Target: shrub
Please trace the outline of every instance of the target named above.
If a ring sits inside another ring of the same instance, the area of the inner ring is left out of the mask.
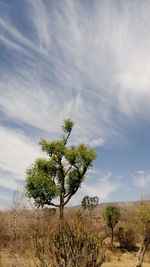
[[[104,253],[100,256],[100,244],[97,238],[89,233],[83,226],[75,224],[71,226],[67,223],[60,226],[48,240],[43,240],[37,239],[36,244],[36,252],[39,259],[42,264],[47,267],[49,266],[58,267],[56,266],[66,267],[70,267],[74,266],[79,267],[97,267],[101,266],[104,260]]]
[[[125,249],[129,251],[135,250],[135,235],[133,230],[131,229],[125,229],[122,227],[120,227],[117,232],[117,237],[120,244],[120,247],[123,249]]]

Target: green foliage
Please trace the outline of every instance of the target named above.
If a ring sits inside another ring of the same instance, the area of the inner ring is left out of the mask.
[[[66,158],[70,165],[76,166],[76,169],[80,169],[85,167],[87,166],[91,166],[93,159],[97,158],[96,157],[96,153],[95,150],[91,148],[92,149],[86,149],[88,148],[84,145],[86,144],[80,144],[76,147],[74,147],[74,146],[66,150]]]
[[[70,119],[66,119],[63,124],[62,127],[63,132],[67,133],[71,132],[72,129],[74,125],[74,122]]]
[[[115,206],[111,206],[111,205],[107,207],[105,212],[104,214],[104,218],[108,226],[108,227],[113,228],[114,228],[116,224],[117,224],[119,220],[121,215],[120,214],[120,209]]]
[[[109,228],[111,228],[111,245],[113,249],[113,242],[114,232],[113,234],[114,228],[118,222],[120,218],[120,209],[115,206],[111,205],[107,207],[104,214],[104,218]]]
[[[96,152],[91,148],[87,148],[84,143],[77,146],[68,147],[67,143],[74,124],[73,120],[68,119],[63,122],[62,128],[66,136],[62,136],[64,137],[59,140],[53,141],[48,141],[41,139],[39,143],[43,152],[47,155],[47,157],[38,159],[35,162],[31,167],[27,169],[26,176],[26,193],[28,197],[33,198],[37,206],[51,205],[53,206],[60,207],[62,212],[64,207],[79,188],[85,177],[86,172],[92,165],[93,160],[96,158]],[[52,200],[59,196],[60,198],[60,203],[57,205],[52,202]]]
[[[119,227],[118,231],[117,232],[117,238],[120,244],[120,246],[122,249],[126,249],[128,251],[134,251],[136,246],[135,239],[135,234],[133,230],[128,228],[126,229],[122,228],[124,227]]]
[[[91,197],[87,195],[88,196],[84,196],[84,198],[82,200],[81,204],[84,210],[88,210],[88,211],[90,214],[91,216],[93,212],[96,207],[98,206],[99,202],[99,198],[97,196],[93,197]]]
[[[97,237],[90,234],[86,228],[82,224],[78,225],[76,224],[71,226],[67,223],[61,226],[54,232],[49,241],[45,240],[37,239],[36,244],[36,249],[37,255],[43,265],[41,266],[51,266],[55,267],[59,266],[64,267],[76,266],[87,267],[97,267],[101,266],[101,265],[104,260],[104,253],[100,254],[100,243]]]
[[[34,198],[35,204],[37,207],[42,206],[42,208],[45,204],[50,205],[52,199],[58,196],[59,195],[59,191],[57,187],[53,182],[51,175],[50,177],[50,172],[51,166],[50,162],[47,164],[46,160],[42,159],[38,159],[40,160],[36,160],[35,164],[30,168],[27,169],[27,177],[26,184],[27,196],[30,198]]]

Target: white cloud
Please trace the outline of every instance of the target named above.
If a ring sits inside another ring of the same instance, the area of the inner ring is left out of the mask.
[[[134,175],[130,176],[132,177],[132,181],[134,185],[138,187],[143,188],[149,184],[150,184],[150,173],[146,173],[145,171],[140,171],[136,172]]]
[[[82,187],[82,192],[83,190],[84,194],[89,194],[87,195],[93,196],[95,195],[99,197],[102,202],[107,200],[108,201],[110,194],[114,192],[120,188],[121,187],[121,183],[120,178],[114,179],[112,179],[112,173],[110,172],[109,171],[106,175],[101,178],[98,178],[95,183],[94,185],[93,182],[91,186],[91,184],[84,183]]]
[[[63,119],[70,117],[75,120],[76,124],[73,133],[73,141],[82,141],[93,146],[99,146],[124,140],[129,129],[142,118],[149,120],[150,112],[150,38],[149,34],[150,14],[150,6],[148,1],[120,1],[89,1],[85,4],[81,1],[70,0],[49,2],[28,0],[24,16],[32,28],[28,27],[28,34],[15,24],[8,14],[1,14],[0,23],[0,42],[13,56],[13,63],[8,62],[12,67],[6,68],[8,58],[6,58],[5,68],[1,68],[0,78],[0,110],[7,118],[8,123],[14,121],[34,128],[38,131],[42,130],[56,137]],[[0,125],[0,168],[4,171],[12,172],[13,176],[22,179],[26,168],[39,153],[35,144],[20,131],[14,131]],[[112,183],[109,175],[100,179],[98,183],[104,194],[103,198],[107,199],[112,190],[116,190],[118,183]],[[138,174],[140,187],[148,183],[149,178],[148,174]],[[90,187],[86,184],[84,192],[91,190],[91,194],[99,192],[97,184]],[[1,182],[15,188],[15,177],[12,185],[8,180]]]
[[[2,173],[1,172],[0,179],[0,186],[6,187],[13,190],[17,189],[18,185],[16,181],[17,179],[24,180],[26,168],[30,166],[33,162],[35,158],[39,157],[41,154],[37,146],[37,145],[32,142],[26,137],[25,137],[23,133],[19,131],[15,131],[11,130],[8,128],[0,126],[0,148],[1,146],[0,153],[0,169]]]
[[[44,51],[44,48],[50,46],[50,42],[51,36],[49,29],[51,26],[49,22],[49,13],[43,1],[39,0],[38,3],[34,1],[29,1],[31,9],[29,11],[29,17],[31,21],[32,19],[33,24],[35,27],[36,31],[36,35],[37,35],[40,47],[40,50]]]
[[[0,109],[10,117],[27,124],[40,129],[56,132],[60,124],[61,120],[69,116],[74,118],[77,124],[76,136],[83,138],[87,137],[89,141],[97,145],[101,144],[101,139],[111,142],[115,139],[119,141],[125,135],[127,128],[136,116],[141,117],[148,118],[150,113],[149,103],[150,97],[149,87],[150,59],[150,42],[148,25],[150,21],[150,8],[146,1],[138,1],[139,5],[127,1],[118,5],[115,1],[109,5],[107,1],[96,1],[85,9],[80,1],[68,1],[51,4],[40,1],[28,1],[29,9],[26,15],[31,24],[33,33],[31,40],[12,23],[10,18],[2,17],[0,21],[2,28],[0,35],[6,46],[20,52],[24,52],[28,53],[28,57],[22,59],[21,66],[15,66],[15,71],[6,73],[2,77],[0,87]],[[9,104],[13,101],[13,105]]]
[[[0,186],[14,191],[18,188],[18,184],[15,180],[16,178],[14,174],[14,176],[7,173],[8,174],[4,174],[0,176]]]

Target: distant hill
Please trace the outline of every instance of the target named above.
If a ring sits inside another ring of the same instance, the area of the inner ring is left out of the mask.
[[[137,209],[139,205],[142,202],[140,201],[130,201],[126,202],[112,202],[104,203],[100,203],[96,209],[96,211],[97,213],[102,212],[105,210],[108,205],[113,205],[117,206],[123,211],[131,211]],[[81,205],[75,205],[77,206],[66,207],[66,213],[68,210],[68,212],[72,211],[70,212],[75,212],[80,209],[82,209]],[[141,201],[145,203],[145,204],[149,204],[150,206],[150,200],[143,200]]]

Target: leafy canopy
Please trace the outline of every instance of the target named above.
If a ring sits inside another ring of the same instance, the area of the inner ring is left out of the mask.
[[[98,206],[99,202],[99,198],[97,196],[91,197],[87,195],[88,196],[84,196],[82,200],[81,204],[84,210],[87,210],[85,209],[89,210],[90,214],[91,214],[94,209]]]
[[[32,166],[27,169],[26,176],[26,188],[27,196],[34,199],[36,205],[39,206],[50,205],[58,207],[66,205],[70,199],[77,191],[81,185],[85,177],[86,172],[92,165],[93,160],[96,158],[96,154],[95,150],[91,148],[87,148],[85,144],[82,143],[77,146],[67,147],[68,142],[74,123],[71,119],[66,119],[62,125],[63,135],[59,140],[53,141],[48,141],[42,138],[39,143],[43,152],[48,156],[45,158],[40,158],[36,160]],[[51,201],[59,196],[60,198],[60,204],[55,204]]]
[[[107,207],[105,212],[104,214],[104,218],[108,226],[108,227],[113,228],[114,228],[116,224],[117,224],[119,220],[121,215],[120,214],[120,209],[115,206],[111,206],[111,205]]]

